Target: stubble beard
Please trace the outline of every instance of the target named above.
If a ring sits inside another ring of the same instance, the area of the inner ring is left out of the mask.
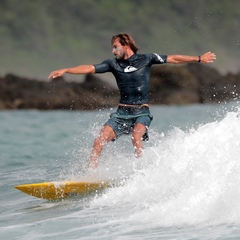
[[[118,60],[124,60],[125,56],[125,52],[120,52],[119,54],[115,54],[115,58]]]

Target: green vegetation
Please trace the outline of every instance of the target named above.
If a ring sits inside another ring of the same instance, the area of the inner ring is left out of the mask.
[[[45,78],[52,69],[86,63],[96,63],[112,56],[110,41],[111,36],[119,32],[128,32],[134,37],[142,52],[154,52],[170,54],[174,53],[198,55],[206,51],[212,51],[216,53],[218,59],[213,66],[224,72],[231,71],[239,71],[240,38],[239,34],[240,24],[240,0],[125,0],[118,1],[110,0],[50,0],[46,1],[40,0],[1,0],[0,7],[0,75],[4,75],[9,72],[26,76]]]

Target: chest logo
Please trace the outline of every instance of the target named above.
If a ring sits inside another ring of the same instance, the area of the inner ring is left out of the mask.
[[[132,66],[127,66],[124,70],[124,72],[133,72],[138,70],[138,69]]]

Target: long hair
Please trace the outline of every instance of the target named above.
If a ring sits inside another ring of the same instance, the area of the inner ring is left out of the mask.
[[[129,35],[125,33],[121,33],[119,34],[118,34],[112,37],[111,41],[112,45],[113,43],[116,39],[119,39],[119,41],[123,46],[128,45],[134,53],[138,53],[136,52],[140,49],[136,46],[134,39]]]

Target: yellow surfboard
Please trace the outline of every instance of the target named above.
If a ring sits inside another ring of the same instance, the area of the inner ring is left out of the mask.
[[[27,184],[15,186],[15,188],[23,192],[32,196],[44,199],[53,200],[65,198],[77,195],[92,193],[101,190],[110,186],[110,182],[84,182],[68,181],[65,181],[61,182],[47,182],[39,183]]]

